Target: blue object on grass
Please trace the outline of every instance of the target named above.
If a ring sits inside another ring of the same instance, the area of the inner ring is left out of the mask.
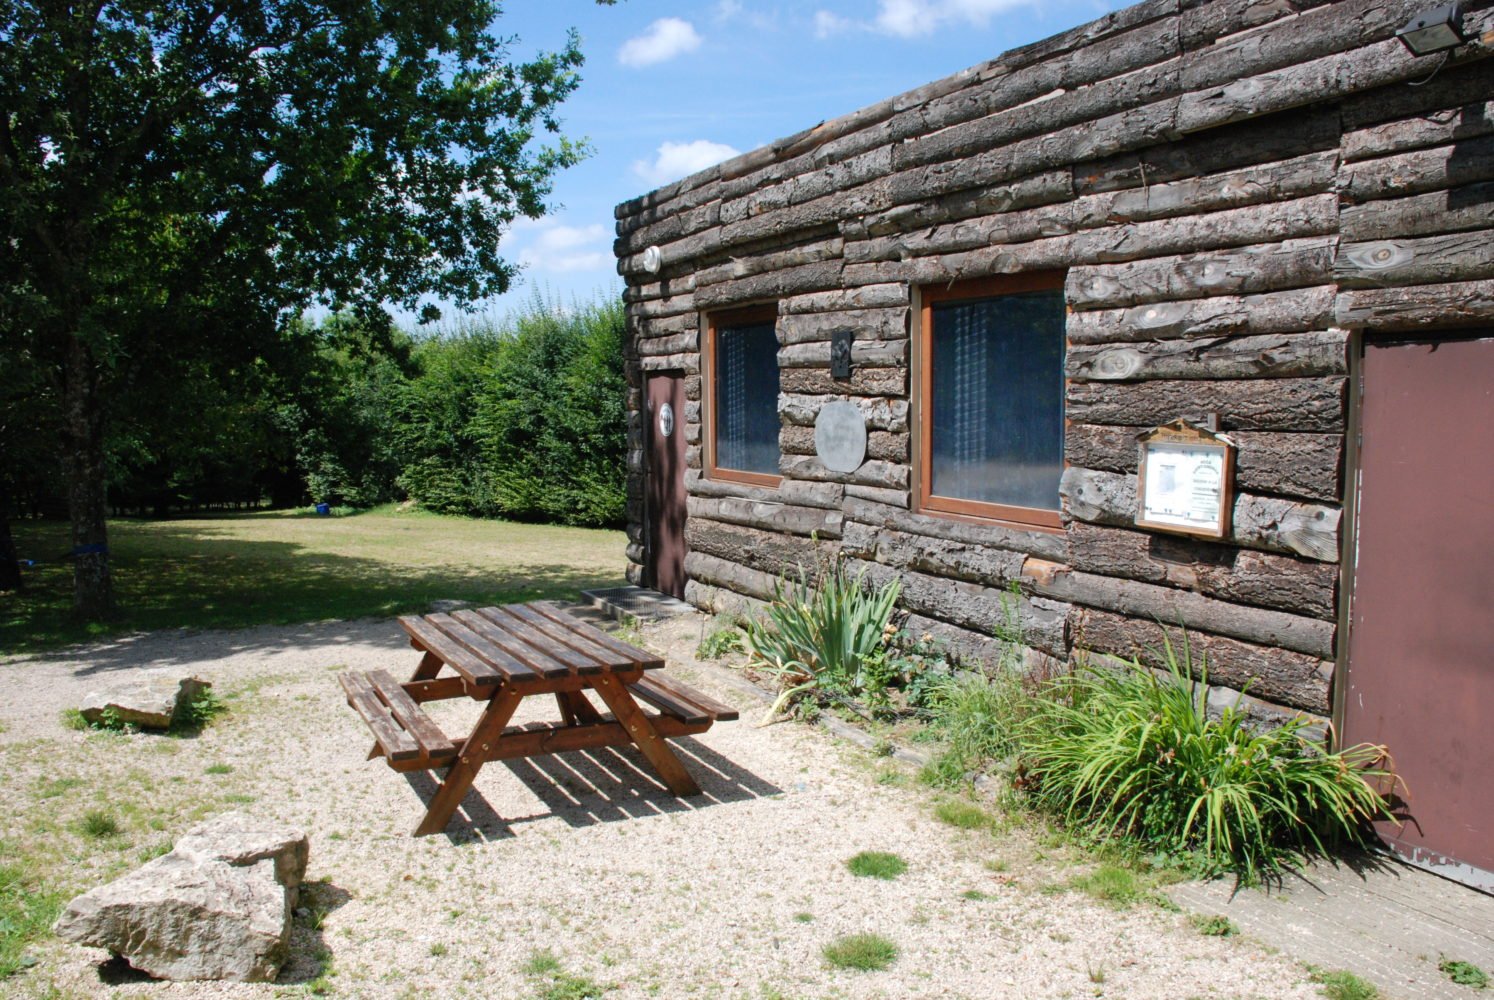
[[[319,515],[330,515],[330,505],[326,503],[317,503],[314,508],[316,513]]]

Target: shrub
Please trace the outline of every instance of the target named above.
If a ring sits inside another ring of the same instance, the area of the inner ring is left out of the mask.
[[[1275,729],[1252,728],[1237,703],[1212,720],[1206,707],[1206,671],[1199,665],[1200,682],[1195,682],[1186,644],[1181,663],[1169,642],[1165,652],[1169,674],[1160,676],[1134,662],[1129,670],[1086,667],[1052,681],[1022,727],[1024,784],[1037,803],[1099,837],[1119,837],[1165,855],[1192,854],[1204,872],[1231,871],[1247,884],[1301,863],[1307,854],[1363,840],[1368,821],[1385,814],[1384,802],[1364,779],[1386,774],[1373,768],[1385,758],[1384,747],[1361,745],[1335,753],[1325,752],[1310,734],[1308,720],[1300,716]]]
[[[862,933],[840,937],[824,947],[823,953],[828,963],[834,967],[870,971],[884,969],[896,959],[898,950],[895,944],[883,936],[871,933]]]
[[[887,678],[878,668],[887,662],[879,655],[891,630],[889,623],[901,583],[895,578],[873,593],[864,587],[864,572],[852,576],[838,559],[821,568],[818,586],[812,585],[801,568],[797,582],[777,581],[765,619],[750,619],[746,624],[742,645],[754,663],[778,677],[783,689],[764,717],[764,723],[772,720],[798,696],[814,690],[845,694],[877,694],[885,689]]]
[[[927,700],[931,730],[946,743],[945,749],[930,762],[926,775],[930,783],[944,787],[960,784],[989,761],[1006,759],[1019,751],[1020,720],[1028,713],[1030,697],[1017,671],[1002,666],[994,676],[968,673],[946,676],[932,688]]]

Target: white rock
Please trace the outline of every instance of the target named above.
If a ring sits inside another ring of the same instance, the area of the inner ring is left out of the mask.
[[[105,722],[107,712],[119,723],[147,729],[167,729],[178,712],[184,710],[210,683],[197,677],[163,669],[142,671],[109,686],[89,691],[80,706],[81,715],[93,725]]]
[[[103,948],[126,959],[134,967],[160,979],[183,980],[273,981],[286,957],[297,890],[304,876],[309,850],[305,833],[231,812],[196,827],[180,839],[172,852],[117,880],[71,900],[53,929],[59,937],[81,944]]]

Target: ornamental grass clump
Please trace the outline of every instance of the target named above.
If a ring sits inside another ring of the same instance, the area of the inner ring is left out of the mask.
[[[801,568],[796,582],[778,579],[765,617],[746,621],[742,645],[755,665],[778,678],[782,691],[763,718],[764,725],[779,715],[795,698],[815,690],[848,694],[877,693],[886,686],[885,658],[880,656],[891,628],[890,619],[901,589],[896,577],[875,591],[864,586],[864,570],[852,576],[838,559],[821,567],[817,586],[811,584]]]
[[[1254,728],[1237,702],[1212,719],[1206,705],[1207,677],[1200,663],[1197,682],[1186,645],[1180,662],[1169,642],[1165,650],[1168,672],[1159,675],[1133,661],[1128,670],[1087,666],[1052,681],[1023,725],[1023,783],[1030,796],[1041,806],[1099,838],[1118,838],[1171,859],[1186,860],[1204,873],[1230,872],[1250,884],[1301,864],[1308,855],[1363,842],[1370,821],[1387,815],[1384,801],[1367,781],[1388,776],[1379,766],[1388,759],[1384,747],[1362,745],[1328,753],[1311,734],[1309,720],[1299,716],[1276,728]]]

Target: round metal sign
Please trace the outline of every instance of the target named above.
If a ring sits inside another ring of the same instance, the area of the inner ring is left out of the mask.
[[[666,402],[659,409],[658,423],[659,431],[664,438],[670,438],[675,426],[675,415],[670,403]]]
[[[815,440],[816,454],[827,469],[838,472],[853,472],[862,464],[866,457],[867,437],[865,420],[856,405],[847,401],[834,401],[822,407],[815,421]]]

